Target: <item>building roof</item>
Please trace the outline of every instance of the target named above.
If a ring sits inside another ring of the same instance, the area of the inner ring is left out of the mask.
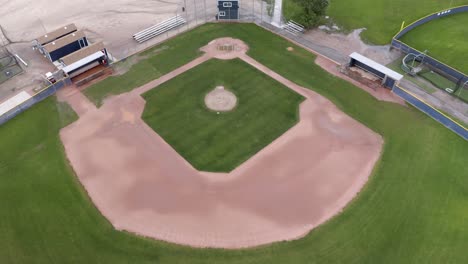
[[[73,43],[79,40],[80,39],[85,38],[85,35],[83,31],[76,31],[65,36],[57,39],[43,46],[44,49],[49,53],[50,53],[63,47],[71,43]]]
[[[40,45],[44,45],[55,40],[72,32],[77,31],[77,27],[73,24],[70,24],[65,26],[48,33],[44,35],[39,37],[36,39]]]
[[[101,51],[98,51],[69,65],[65,66],[62,70],[67,73],[67,74],[84,66],[106,55]]]
[[[402,79],[403,77],[404,76],[388,68],[383,65],[376,62],[356,52],[353,52],[350,56],[350,58],[354,59],[368,66],[373,68],[382,73],[398,81]]]
[[[105,48],[103,43],[101,42],[97,42],[81,49],[66,56],[61,58],[60,60],[66,65],[70,65],[99,51],[101,51]]]

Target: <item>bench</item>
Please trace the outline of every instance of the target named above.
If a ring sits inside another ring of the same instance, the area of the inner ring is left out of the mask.
[[[156,25],[152,26],[137,33],[133,35],[133,37],[137,42],[142,43],[149,40],[170,30],[180,26],[186,23],[185,19],[178,15],[176,16],[168,19]]]

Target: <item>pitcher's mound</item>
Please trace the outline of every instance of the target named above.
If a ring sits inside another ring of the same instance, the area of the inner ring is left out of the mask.
[[[237,103],[237,97],[231,92],[227,90],[222,86],[218,86],[213,90],[205,96],[205,103],[207,107],[211,110],[221,112],[232,111],[230,110],[234,109]]]

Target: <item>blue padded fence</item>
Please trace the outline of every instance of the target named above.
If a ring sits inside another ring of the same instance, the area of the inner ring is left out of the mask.
[[[0,117],[0,125],[2,125],[34,105],[42,101],[48,97],[56,93],[57,91],[58,90],[67,85],[70,84],[68,79],[64,79],[64,80],[59,81],[43,90],[35,95],[31,98],[20,105],[17,106],[1,116]]]
[[[430,106],[410,93],[403,89],[397,86],[393,87],[393,92],[402,98],[407,102],[417,108],[431,117],[466,140],[468,141],[468,130],[443,114]]]

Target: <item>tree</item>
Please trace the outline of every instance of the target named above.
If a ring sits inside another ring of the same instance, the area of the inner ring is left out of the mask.
[[[301,11],[296,13],[290,18],[301,24],[307,28],[310,28],[316,26],[320,23],[321,18],[325,15],[329,2],[328,0],[292,0],[299,6]]]

